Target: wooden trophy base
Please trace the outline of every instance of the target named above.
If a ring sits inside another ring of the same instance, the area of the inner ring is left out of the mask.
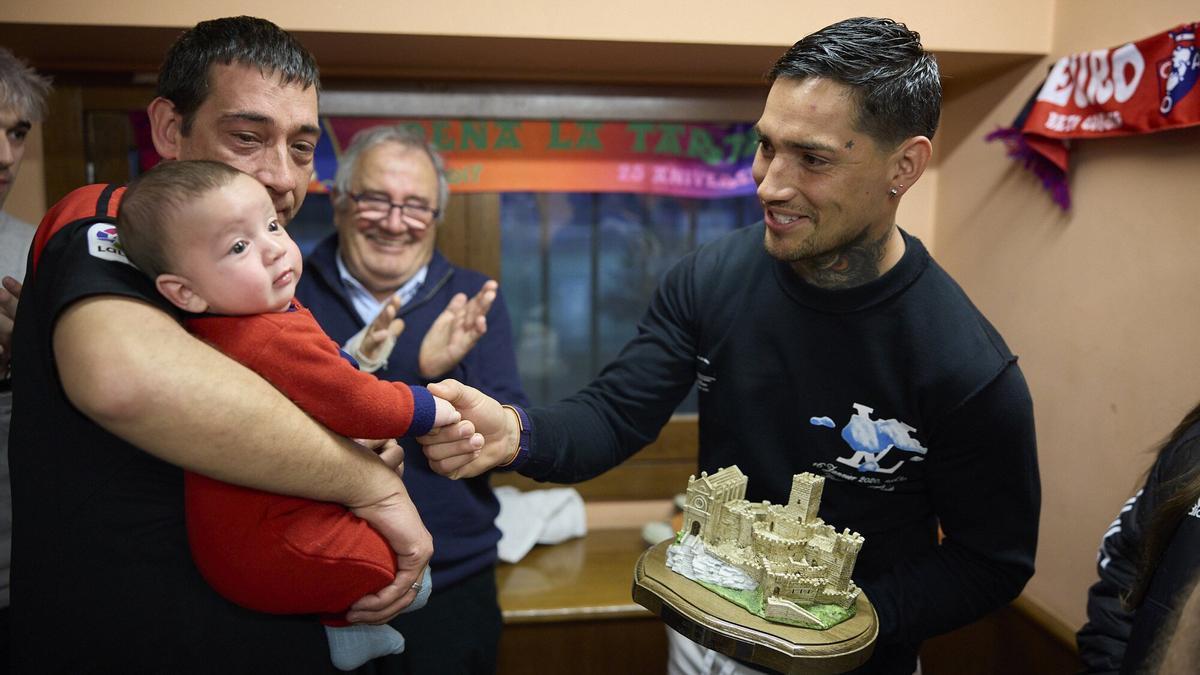
[[[856,600],[856,616],[826,630],[814,630],[768,621],[723,598],[666,567],[666,549],[674,541],[665,541],[647,550],[637,561],[632,592],[634,601],[660,616],[671,628],[701,645],[740,660],[789,674],[821,675],[843,673],[865,663],[872,653],[878,632],[878,623],[875,611],[862,592]]]

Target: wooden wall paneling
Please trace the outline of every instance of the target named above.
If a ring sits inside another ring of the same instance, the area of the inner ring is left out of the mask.
[[[669,499],[686,490],[687,478],[697,472],[698,428],[696,415],[675,415],[668,423],[654,442],[612,470],[574,486],[585,500],[634,500]],[[557,486],[552,483],[541,483],[513,473],[497,473],[492,476],[493,485],[511,485],[523,490],[540,489]]]
[[[498,193],[466,194],[456,194],[452,193],[442,221],[438,227],[438,249],[454,264],[481,272],[498,281],[501,273],[500,229],[500,197]]]
[[[664,624],[658,617],[649,616],[640,619],[569,621],[506,625],[500,641],[497,669],[498,675],[522,675],[531,673],[573,675],[656,675],[666,672],[667,644]]]
[[[143,85],[105,84],[97,86],[87,86],[83,88],[83,106],[85,110],[133,111],[144,110],[155,96],[155,90],[153,86]]]
[[[922,675],[1009,675],[1017,672],[1026,675],[1059,675],[1079,672],[1082,667],[1074,641],[1073,630],[1048,617],[1045,612],[1022,596],[1010,605],[995,611],[976,622],[926,641],[921,651]]]
[[[133,141],[128,112],[145,108],[153,96],[153,87],[141,85],[79,84],[68,79],[56,82],[48,100],[48,113],[43,126],[45,181],[47,202],[53,204],[71,191],[90,182],[125,182],[129,179],[128,152]]]
[[[467,199],[470,206],[469,226],[465,243],[465,250],[468,267],[487,275],[492,279],[499,280],[501,271],[500,195],[496,193],[470,194]]]
[[[43,141],[46,199],[48,204],[54,204],[71,191],[85,184],[87,180],[82,87],[75,85],[57,84],[48,97],[48,110],[43,126]]]
[[[87,154],[91,167],[90,177],[91,182],[124,184],[133,178],[129,160],[131,150],[135,148],[133,134],[127,111],[100,110],[102,111],[85,111],[84,115],[85,119]]]
[[[440,251],[451,263],[461,266],[466,266],[467,260],[465,249],[468,233],[469,206],[468,195],[456,194],[451,193],[448,203],[444,207],[444,211],[441,222],[437,225],[437,246]]]

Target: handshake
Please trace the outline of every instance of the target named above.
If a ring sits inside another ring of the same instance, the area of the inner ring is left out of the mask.
[[[478,390],[451,379],[429,384],[427,389],[438,398],[439,420],[443,418],[441,411],[444,403],[452,407],[462,416],[459,421],[439,426],[416,440],[422,445],[430,466],[435,472],[452,479],[475,477],[498,466],[507,465],[515,459],[518,451],[522,429],[521,420],[514,408],[503,405]]]

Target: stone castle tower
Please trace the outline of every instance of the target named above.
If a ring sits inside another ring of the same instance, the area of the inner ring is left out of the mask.
[[[748,478],[735,465],[710,476],[703,471],[698,479],[694,475],[689,477],[684,508],[684,532],[688,535],[697,536],[706,541],[710,541],[714,538],[723,506],[727,503],[744,499]]]
[[[810,473],[794,474],[788,505],[788,509],[803,523],[813,522],[817,519],[823,491],[824,479]]]

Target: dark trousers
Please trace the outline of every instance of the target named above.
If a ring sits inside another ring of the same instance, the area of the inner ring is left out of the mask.
[[[427,605],[412,613],[400,615],[389,623],[405,637],[406,648],[403,653],[374,660],[356,671],[362,675],[490,675],[496,672],[497,652],[502,626],[502,619],[497,597],[494,567],[488,569],[445,590],[435,587]]]
[[[10,641],[10,608],[6,606],[0,609],[0,673],[5,673],[9,672],[11,658]]]

